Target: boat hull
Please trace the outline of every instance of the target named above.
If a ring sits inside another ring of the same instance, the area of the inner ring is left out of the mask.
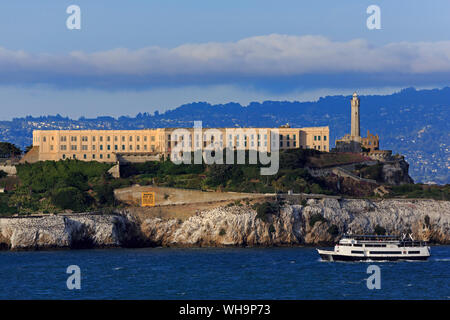
[[[430,256],[410,256],[400,257],[396,256],[380,257],[354,256],[334,254],[320,253],[321,259],[325,261],[412,261],[410,260],[417,261],[423,261],[427,260]]]

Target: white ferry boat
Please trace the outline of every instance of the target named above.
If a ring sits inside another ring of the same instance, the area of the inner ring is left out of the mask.
[[[427,260],[430,255],[430,248],[424,241],[415,241],[410,234],[407,238],[404,234],[402,237],[394,236],[359,235],[345,235],[335,246],[333,251],[317,249],[322,260],[331,261],[361,261],[365,260],[380,261],[386,260],[390,261],[401,260]]]

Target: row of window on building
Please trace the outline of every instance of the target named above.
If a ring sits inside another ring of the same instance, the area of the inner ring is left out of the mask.
[[[105,150],[110,151],[112,150],[117,151],[130,151],[134,150],[134,146],[133,145],[129,145],[127,150],[126,145],[121,145],[119,148],[119,145],[113,145],[115,146],[109,145],[99,145],[97,150],[97,146],[92,144],[90,152],[91,151],[96,152],[96,151],[101,151]],[[156,149],[155,145],[136,145],[135,148],[138,151],[149,151],[154,152]],[[89,146],[87,145],[81,145],[81,150],[84,151],[89,151]],[[78,149],[78,145],[70,145],[70,150],[75,151],[79,150]],[[69,150],[67,145],[60,145],[60,150],[63,151]],[[49,150],[53,151],[53,145],[51,145]]]
[[[80,151],[90,151],[95,152],[100,151],[142,151],[147,152],[145,151],[155,152],[156,150],[155,145],[135,145],[128,145],[128,149],[126,145],[104,145],[99,145],[97,150],[97,145],[92,145],[90,150],[88,145],[81,145]],[[256,142],[251,140],[249,144],[246,140],[242,145],[238,140],[235,145],[237,147],[243,146],[246,147],[260,147],[262,146],[267,147],[268,143],[267,141],[258,141]],[[281,148],[289,147],[296,148],[297,146],[297,141],[280,141],[279,146]],[[217,147],[223,148],[223,142],[209,143],[203,140],[203,146],[204,148],[212,146]],[[179,142],[183,148],[185,147],[185,141],[177,142],[178,141],[167,142],[167,148],[178,146]],[[64,144],[65,145],[60,145],[60,151],[67,151],[69,146]],[[70,150],[74,151],[78,151],[78,145],[70,145]],[[321,145],[316,146],[316,145],[312,147],[315,149],[321,150]],[[228,147],[232,148],[233,146],[232,142],[229,140]],[[186,145],[189,147],[192,147],[192,143],[190,140]],[[50,151],[54,151],[54,146],[50,144]],[[196,144],[197,149],[201,146],[198,140]],[[326,150],[326,146],[323,146],[322,150]],[[306,148],[310,148],[310,146],[306,146]],[[302,148],[305,146],[299,146]]]
[[[186,145],[184,141],[169,141],[167,142],[167,146],[168,148],[177,146],[180,144],[183,149],[186,146],[191,147],[193,146],[192,141],[189,140]],[[208,141],[203,141],[203,146],[204,148],[209,147],[218,147],[223,148],[224,144],[223,145],[223,141],[218,142]],[[245,140],[243,144],[242,144],[245,148],[249,145],[253,147],[258,146],[258,147],[262,146],[267,147],[267,140],[265,140],[262,144],[261,141],[254,142],[256,141],[250,141],[250,144],[248,144],[246,140]],[[197,149],[198,148],[200,147],[200,141],[196,141],[195,145]],[[235,145],[236,147],[240,147],[241,145],[239,140],[237,140]],[[228,143],[228,147],[232,148],[233,147],[233,143],[234,142],[230,141]]]
[[[235,136],[235,140],[240,140],[241,137],[243,140],[249,140],[247,139],[254,140],[257,136],[257,140],[261,140],[261,136],[263,136],[265,141],[266,139],[267,141],[267,134],[262,135],[260,134],[256,134],[242,135],[242,137],[238,134]],[[175,134],[171,135],[168,135],[167,138],[168,141],[184,141],[185,139],[185,135],[180,135]],[[208,134],[203,134],[203,141],[209,141],[214,142],[215,140],[215,136],[217,136],[213,134],[207,135]],[[187,134],[187,140],[190,141],[192,140],[192,136],[191,134]],[[223,142],[223,134],[217,134],[218,137],[219,135],[219,140]],[[233,136],[234,135],[230,134],[228,136],[228,141],[233,140]],[[200,135],[196,133],[195,137],[198,142],[200,139]]]
[[[180,140],[183,141],[185,137],[184,135],[179,135],[176,134],[167,136],[169,142],[174,140],[176,141]],[[279,136],[280,141],[283,140],[293,140],[297,140],[297,135],[295,134],[292,135],[292,139],[290,135],[289,134],[285,135],[281,134]],[[322,136],[318,135],[314,135],[314,141],[321,141],[322,137],[323,137],[323,141],[327,141],[327,137],[326,135]],[[246,135],[244,134],[242,138],[244,140],[248,140],[248,139],[252,140],[256,139],[254,134]],[[203,135],[203,140],[207,140],[214,141],[214,134],[210,135],[209,140],[206,134]],[[266,139],[267,141],[267,134],[262,135],[260,134],[256,134],[257,140],[261,140],[261,136],[263,136],[265,141]],[[240,136],[238,133],[235,137],[235,138],[238,142],[240,140]],[[187,137],[189,141],[192,139],[192,135],[190,133]],[[229,134],[228,139],[228,140],[232,140],[233,139],[233,135]],[[219,139],[223,141],[223,134],[220,134]],[[195,139],[199,140],[199,135],[197,134]]]
[[[319,135],[314,135],[314,141],[321,141],[321,136]],[[323,137],[323,141],[327,141],[327,137],[325,134]]]
[[[99,136],[97,140],[102,143],[105,139],[109,143],[113,138],[114,142],[118,142],[120,136]],[[184,139],[184,135],[177,136],[176,134],[172,136],[168,134],[168,140],[171,141],[175,140],[176,141],[179,139],[183,141]],[[128,136],[128,141],[131,142],[135,141],[140,143],[141,139],[141,136]],[[145,143],[150,139],[153,143],[156,139],[155,136],[143,136],[142,139]],[[291,140],[291,135],[284,135],[280,134],[279,137],[280,141],[287,140]],[[243,135],[242,139],[245,141],[249,139],[254,141],[255,135],[251,134],[252,135]],[[263,136],[265,141],[267,139],[267,134],[261,135],[262,134],[256,134],[257,140],[261,140],[261,136]],[[89,136],[81,136],[81,142],[89,142]],[[78,136],[70,136],[70,142],[77,142]],[[314,141],[321,141],[322,136],[318,135],[314,135]],[[61,142],[67,142],[67,136],[61,136],[60,139]],[[120,139],[123,143],[127,140],[125,136],[121,136]],[[98,137],[92,136],[91,138],[92,142],[96,142]],[[297,137],[296,134],[292,134],[292,140],[296,141]],[[214,142],[214,135],[210,136],[210,141]],[[43,135],[43,142],[47,142],[47,137]],[[229,140],[233,140],[233,136],[230,134],[228,138]],[[208,140],[205,133],[202,140]],[[239,133],[236,137],[236,141],[240,140]],[[323,141],[327,141],[327,136],[323,136],[323,140]],[[223,134],[220,134],[220,140],[223,140]],[[188,135],[189,142],[192,138],[192,136]],[[197,134],[195,139],[199,140],[199,135]],[[54,141],[54,136],[51,136],[51,141]]]
[[[91,138],[91,142],[98,142],[96,141],[102,142],[104,141],[109,142],[113,140],[116,142],[120,141],[119,140],[119,136],[92,136]],[[156,140],[155,136],[128,136],[128,141],[131,142],[135,141],[138,142],[142,141],[146,142],[149,140],[153,142]],[[70,142],[77,142],[78,138],[78,136],[69,136],[70,140]],[[81,141],[84,142],[89,142],[89,137],[87,136],[81,136]],[[60,141],[63,142],[67,142],[68,138],[67,136],[60,136]],[[126,136],[125,136],[120,136],[120,140],[123,142],[127,141]],[[47,137],[43,135],[42,140],[43,142],[47,142]],[[49,140],[54,141],[54,136],[51,136]]]
[[[111,159],[111,154],[99,154],[97,159],[96,154],[92,154],[90,159],[89,159],[87,154],[83,154],[82,157],[83,160],[97,160],[107,159]],[[62,154],[62,158],[63,160],[68,159],[78,159],[77,155],[75,154],[74,153],[71,157],[70,155]]]

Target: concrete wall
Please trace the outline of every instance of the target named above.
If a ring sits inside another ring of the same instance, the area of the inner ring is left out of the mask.
[[[216,201],[236,200],[250,198],[264,197],[265,195],[259,194],[224,192],[204,192],[196,190],[162,187],[141,186],[132,186],[134,187],[123,188],[115,190],[115,197],[119,200],[130,204],[141,205],[141,198],[142,192],[155,192],[156,198],[155,205],[159,205],[163,206],[168,205],[194,203],[198,203]]]
[[[120,178],[120,165],[118,164],[114,165],[116,166],[111,167],[108,171],[108,173],[110,173],[113,178]]]
[[[374,150],[370,152],[366,152],[362,153],[364,155],[376,160],[383,161],[389,161],[393,159],[391,150]]]
[[[362,178],[353,174],[350,172],[340,167],[336,167],[332,169],[332,172],[336,175],[342,177],[350,178],[356,181],[362,181],[375,184],[377,183],[375,180]]]

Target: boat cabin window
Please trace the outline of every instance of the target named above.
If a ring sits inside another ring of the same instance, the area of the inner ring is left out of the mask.
[[[401,251],[370,251],[370,254],[401,254]]]

